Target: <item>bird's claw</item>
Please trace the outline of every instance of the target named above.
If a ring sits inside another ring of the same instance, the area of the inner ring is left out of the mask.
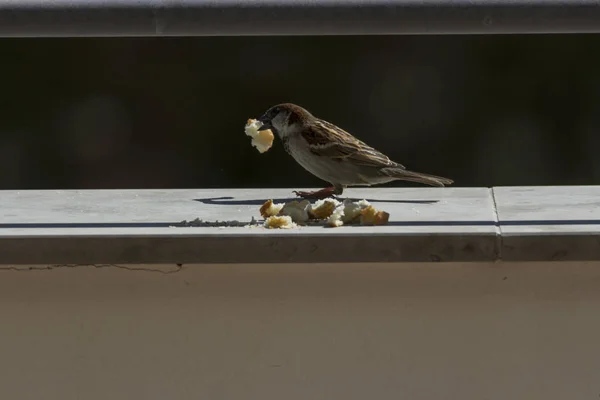
[[[319,200],[325,199],[331,197],[335,197],[334,192],[334,187],[329,187],[331,188],[327,188],[315,191],[292,191],[296,196],[304,198],[304,199]]]

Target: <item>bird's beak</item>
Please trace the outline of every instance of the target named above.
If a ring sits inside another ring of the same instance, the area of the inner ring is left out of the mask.
[[[262,124],[262,125],[259,129],[258,127],[258,131],[262,131],[267,130],[272,128],[272,125],[270,120],[262,117],[258,119]]]
[[[262,124],[260,128],[258,128],[258,131],[262,131],[267,130],[272,128],[270,121],[267,122]]]

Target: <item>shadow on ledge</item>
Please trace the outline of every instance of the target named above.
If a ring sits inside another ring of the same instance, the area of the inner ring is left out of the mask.
[[[204,204],[215,205],[251,205],[262,206],[269,198],[260,199],[236,200],[232,197],[217,197],[213,198],[193,199]],[[394,203],[417,204],[433,204],[439,202],[439,200],[391,200],[365,199],[371,203]],[[270,199],[275,203],[285,203],[296,200],[300,201],[303,199],[296,197],[291,197],[289,198],[282,198]],[[358,198],[347,198],[352,201],[359,201],[364,199]],[[338,198],[341,201],[346,200],[346,198]]]

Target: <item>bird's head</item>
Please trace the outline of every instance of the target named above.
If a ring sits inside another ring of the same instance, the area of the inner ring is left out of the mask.
[[[310,120],[314,118],[310,112],[299,106],[289,103],[283,103],[270,108],[258,119],[263,125],[258,129],[261,130],[271,129],[282,139],[292,133],[297,129],[301,129],[306,124],[310,122]]]

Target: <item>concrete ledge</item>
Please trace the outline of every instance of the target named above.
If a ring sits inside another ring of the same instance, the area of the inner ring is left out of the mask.
[[[528,33],[591,33],[600,31],[600,9],[594,0],[432,0],[428,1],[404,0],[187,0],[180,1],[159,0],[0,0],[0,37],[128,36],[301,35],[433,34]]]
[[[503,260],[510,261],[555,261],[578,260],[600,260],[600,186],[582,186],[576,187],[562,186],[560,187],[510,187],[494,188],[493,192],[498,216],[501,244],[499,251]]]
[[[269,230],[258,227],[243,227],[253,219],[260,219],[259,206],[269,198],[281,201],[290,199],[291,189],[136,190],[48,191],[0,191],[0,264],[43,265],[52,264],[267,263],[437,262],[600,260],[600,187],[516,187],[512,188],[373,188],[348,190],[347,195],[353,198],[366,198],[378,208],[390,212],[390,222],[388,226],[327,228],[319,227],[302,227],[291,230]],[[206,222],[201,226],[181,223],[197,219]],[[232,227],[226,227],[216,221],[228,221]]]

